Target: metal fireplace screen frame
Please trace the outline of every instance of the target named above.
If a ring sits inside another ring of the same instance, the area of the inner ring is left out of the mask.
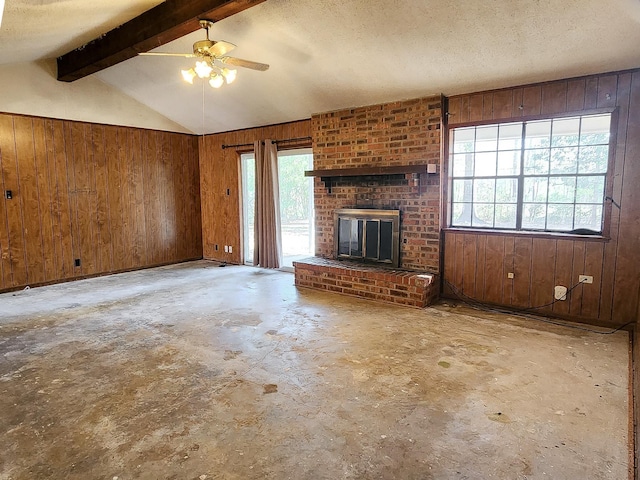
[[[336,209],[334,213],[334,251],[336,259],[348,259],[379,264],[383,264],[398,268],[399,260],[400,210],[368,209]]]

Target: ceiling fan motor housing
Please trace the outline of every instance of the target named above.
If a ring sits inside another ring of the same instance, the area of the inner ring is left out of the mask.
[[[195,55],[210,55],[210,48],[217,42],[206,39],[208,40],[204,40],[198,41],[193,44],[193,51]]]

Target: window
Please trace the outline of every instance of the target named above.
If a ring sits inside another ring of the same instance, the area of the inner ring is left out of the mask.
[[[452,129],[449,172],[450,184],[450,226],[457,227],[562,232],[582,231],[602,233],[606,181],[609,162],[609,145],[611,122],[611,113],[597,114],[456,128]]]

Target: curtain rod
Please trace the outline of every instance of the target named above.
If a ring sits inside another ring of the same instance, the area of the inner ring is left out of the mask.
[[[285,139],[272,141],[272,142],[277,144],[282,143],[290,143],[298,141],[306,140],[310,140],[312,139],[311,135],[306,137],[301,137],[289,139]],[[227,145],[223,144],[221,149],[234,148],[250,146],[252,146],[255,144],[251,143],[244,143],[246,144],[241,144]]]

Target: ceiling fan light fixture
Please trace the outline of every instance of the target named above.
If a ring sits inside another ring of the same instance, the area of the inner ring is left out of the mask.
[[[195,71],[198,76],[199,77],[204,79],[205,78],[209,77],[213,69],[206,61],[196,61]]]
[[[222,75],[225,79],[227,84],[230,84],[236,79],[237,75],[237,71],[238,70],[234,69],[223,68],[221,71]]]
[[[188,70],[181,70],[181,73],[184,80],[185,81],[190,84],[193,84],[193,80],[196,76],[197,75],[194,69],[192,68]]]
[[[209,82],[210,86],[214,88],[219,88],[223,85],[224,81],[223,77],[221,75],[217,74],[213,74],[210,79]]]

